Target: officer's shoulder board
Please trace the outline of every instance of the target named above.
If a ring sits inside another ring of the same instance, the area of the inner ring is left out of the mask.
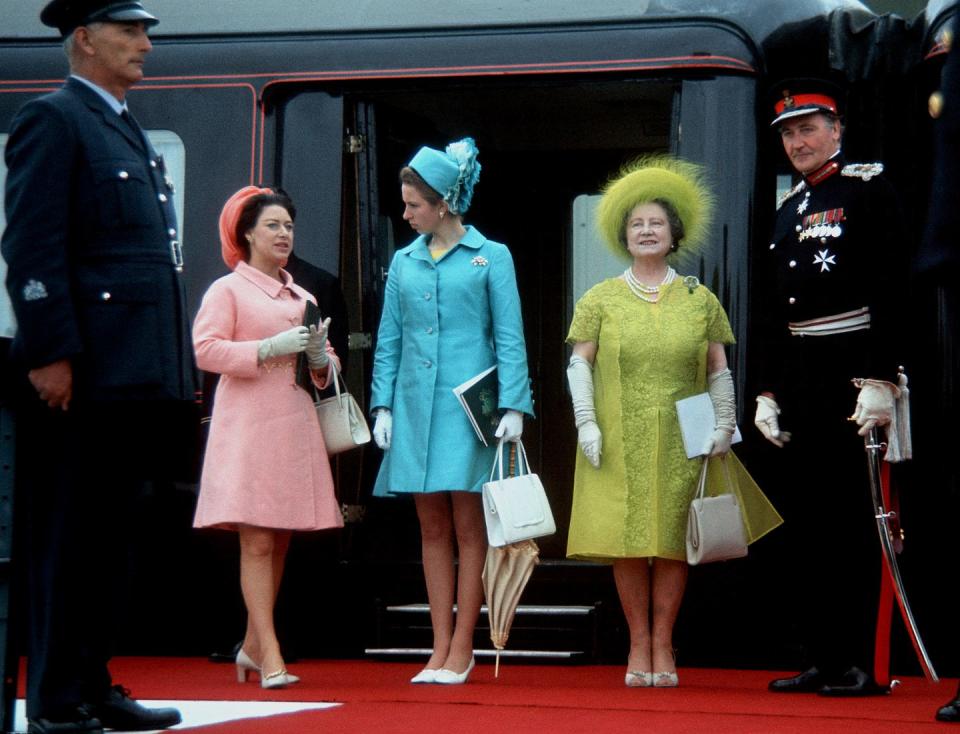
[[[778,211],[786,201],[806,188],[806,182],[802,180],[789,190],[783,193],[778,197],[776,207]]]
[[[875,163],[853,163],[845,165],[841,171],[841,176],[859,178],[864,181],[868,181],[874,177],[883,173],[884,167],[882,163],[877,162]]]

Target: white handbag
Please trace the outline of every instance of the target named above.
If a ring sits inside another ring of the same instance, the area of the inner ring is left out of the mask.
[[[503,477],[503,454],[504,442],[501,438],[497,448],[497,456],[491,469],[490,480],[482,486],[484,514],[489,545],[497,547],[552,534],[556,531],[554,519],[540,478],[530,470],[523,444],[517,441],[517,475]]]
[[[371,440],[370,430],[358,405],[345,386],[341,389],[342,378],[336,365],[332,365],[333,381],[336,395],[320,400],[314,388],[315,407],[326,447],[327,453],[331,456],[367,443]]]
[[[732,493],[732,481],[725,459],[717,459],[723,461],[730,492],[710,497],[705,496],[708,460],[705,456],[699,478],[697,495],[692,501],[689,509],[686,539],[687,562],[691,565],[744,557],[748,553],[742,514],[736,495]]]

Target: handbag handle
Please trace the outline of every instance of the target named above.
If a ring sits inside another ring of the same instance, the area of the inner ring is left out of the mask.
[[[345,383],[343,386],[345,390],[341,391],[341,383],[343,379],[336,363],[331,360],[330,363],[334,376],[333,383],[339,407],[343,408],[343,393],[347,392]],[[311,385],[315,404],[321,400],[315,383],[311,379]]]
[[[703,499],[705,495],[708,463],[710,457],[704,456],[698,482],[698,486],[696,496],[697,499]],[[717,457],[722,463],[727,481],[727,489],[732,495],[734,486],[727,461],[725,456]]]
[[[530,472],[527,456],[522,441],[512,442],[518,450],[516,452],[516,472],[515,476],[519,476],[531,473]],[[488,481],[493,481],[495,474],[497,475],[498,481],[502,482],[504,477],[503,472],[503,450],[505,441],[502,437],[498,443],[496,456],[493,463]]]

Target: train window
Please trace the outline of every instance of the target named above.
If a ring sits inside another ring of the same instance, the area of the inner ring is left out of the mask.
[[[606,247],[596,229],[595,212],[600,199],[599,195],[581,194],[574,199],[572,213],[571,254],[571,300],[568,305],[568,321],[572,316],[573,306],[589,288],[605,279],[618,275],[624,270],[627,260],[616,257],[610,249]]]
[[[174,185],[174,205],[178,216],[180,232],[180,241],[184,243],[184,193],[185,187],[186,153],[183,141],[177,134],[169,130],[145,130],[146,134],[157,153],[163,158],[167,175]]]

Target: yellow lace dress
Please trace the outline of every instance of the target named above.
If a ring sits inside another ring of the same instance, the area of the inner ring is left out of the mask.
[[[602,436],[601,468],[594,469],[578,448],[577,453],[573,500],[567,556],[597,560],[630,557],[659,557],[685,561],[685,531],[687,514],[701,464],[699,459],[686,459],[674,402],[706,390],[707,352],[709,342],[734,343],[734,337],[724,310],[714,294],[691,278],[678,278],[661,289],[658,303],[648,303],[635,296],[622,278],[607,279],[592,288],[578,301],[567,339],[569,343],[592,341],[599,344],[593,371],[597,419]]]

